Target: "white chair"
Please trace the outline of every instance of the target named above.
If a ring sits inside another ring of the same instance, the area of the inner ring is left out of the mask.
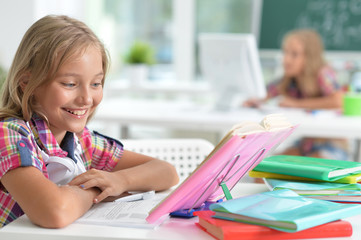
[[[193,171],[205,158],[214,148],[213,144],[206,140],[202,139],[134,139],[123,139],[122,142],[126,150],[132,151],[167,161],[168,162],[175,166],[180,178],[183,179],[189,176]]]

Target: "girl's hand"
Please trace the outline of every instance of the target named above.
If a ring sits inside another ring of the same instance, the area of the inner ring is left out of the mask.
[[[279,106],[284,107],[291,107],[295,108],[299,107],[298,105],[299,101],[298,99],[286,96],[284,96],[280,99]]]
[[[123,181],[119,178],[120,174],[116,175],[114,172],[110,172],[94,169],[88,171],[75,177],[68,185],[74,185],[79,186],[84,189],[87,189],[95,187],[99,188],[101,191],[101,193],[93,199],[94,203],[100,202],[106,198],[111,196],[115,197],[121,195],[125,190],[125,181]]]
[[[249,99],[244,102],[243,102],[242,106],[244,107],[248,107],[257,108],[265,101],[262,99],[253,98]]]

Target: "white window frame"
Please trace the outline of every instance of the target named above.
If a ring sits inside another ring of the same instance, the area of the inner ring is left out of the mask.
[[[174,23],[173,34],[173,61],[175,74],[177,82],[179,81],[184,82],[193,82],[195,75],[195,46],[194,42],[195,36],[195,0],[173,0],[173,19]]]

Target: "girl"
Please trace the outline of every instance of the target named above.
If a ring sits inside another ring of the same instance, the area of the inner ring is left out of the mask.
[[[115,197],[127,191],[165,190],[178,183],[178,177],[174,167],[167,162],[124,150],[121,143],[95,132],[91,132],[86,126],[102,98],[104,81],[108,66],[108,58],[103,45],[95,35],[84,23],[65,16],[46,16],[32,25],[23,37],[14,59],[4,86],[0,114],[0,226],[7,224],[20,216],[25,212],[31,221],[43,227],[58,228],[66,226],[84,214],[92,205],[110,197]]]
[[[336,77],[334,72],[326,63],[323,58],[323,45],[321,37],[317,32],[307,29],[301,29],[289,32],[284,38],[283,43],[283,63],[284,75],[281,80],[268,86],[268,95],[266,99],[250,99],[243,104],[246,106],[257,107],[262,103],[274,97],[281,96],[279,103],[280,106],[297,108],[312,109],[342,108],[342,99],[343,93],[339,85],[336,81]],[[347,145],[344,140],[338,139],[322,139],[306,138],[297,142],[297,145],[287,150],[284,154],[297,155],[342,159],[347,159]]]

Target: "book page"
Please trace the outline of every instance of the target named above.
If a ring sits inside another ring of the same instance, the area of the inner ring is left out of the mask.
[[[357,172],[361,171],[361,166],[357,166],[359,167],[356,167],[344,169],[335,170],[329,173],[328,176],[330,178],[341,176],[348,175],[346,174],[353,173],[359,173]]]
[[[263,126],[266,130],[271,131],[275,131],[286,128],[291,127],[292,125],[284,116],[283,114],[270,114],[266,116],[265,116],[263,120],[261,121],[260,125]]]
[[[231,129],[222,139],[215,147],[205,160],[205,161],[208,159],[224,145],[231,137],[236,135],[243,136],[261,132],[269,131],[270,130],[275,131],[293,126],[287,119],[283,114],[269,114],[263,118],[263,120],[259,123],[252,121],[244,121],[238,124],[234,125]]]
[[[265,128],[258,123],[254,122],[245,122],[241,124],[239,124],[233,127],[233,135],[247,135],[260,132],[264,132],[265,130]]]
[[[265,116],[260,123],[249,121],[247,121],[234,125],[231,130],[233,133],[233,135],[247,135],[260,132],[269,131],[275,131],[286,128],[291,127],[292,125],[283,114],[270,114],[266,116]]]
[[[88,224],[102,225],[124,227],[154,228],[159,225],[162,221],[160,221],[154,224],[150,224],[145,220],[149,213],[151,209],[155,206],[164,198],[169,194],[156,194],[153,198],[145,200],[141,200],[128,202],[124,202],[120,201],[116,202],[104,202],[96,204],[87,212],[80,218],[75,222],[79,223]]]

